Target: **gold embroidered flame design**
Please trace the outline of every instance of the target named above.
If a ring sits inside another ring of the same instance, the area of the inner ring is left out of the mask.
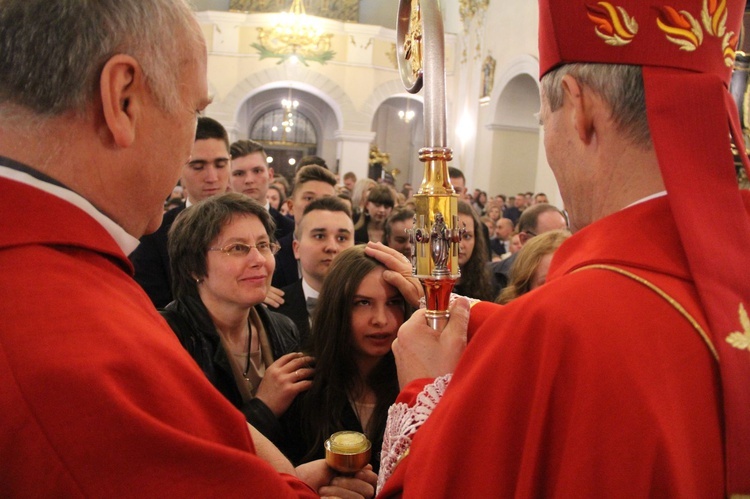
[[[741,350],[750,350],[750,319],[742,303],[740,303],[738,312],[739,316],[739,320],[742,327],[743,331],[736,331],[729,334],[726,339],[729,344],[734,347]]]
[[[596,26],[595,30],[596,34],[608,44],[614,46],[623,46],[629,44],[638,32],[639,26],[635,19],[628,14],[623,7],[616,7],[608,2],[599,2],[595,5],[587,5],[587,16]]]
[[[727,0],[703,0],[703,4],[701,12],[701,19],[706,32],[714,36],[722,38],[722,56],[727,67],[733,67],[736,55],[735,48],[737,46],[738,38],[733,31],[727,32],[726,25],[728,15],[727,4]]]
[[[729,32],[724,35],[722,42],[722,46],[724,61],[727,67],[733,67],[736,55],[735,47],[737,46],[738,41],[738,37],[733,32]]]
[[[707,32],[714,36],[720,37],[724,36],[726,28],[727,13],[726,0],[703,0],[703,7],[701,13],[702,22]]]
[[[679,46],[680,50],[689,51],[694,51],[703,43],[703,31],[698,21],[688,12],[683,10],[679,12],[671,6],[665,6],[659,10],[659,14],[656,21],[659,28],[666,34],[666,38],[671,42]]]

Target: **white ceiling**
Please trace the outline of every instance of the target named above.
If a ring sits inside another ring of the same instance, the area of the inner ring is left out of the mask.
[[[396,19],[398,7],[398,0],[360,0],[360,4],[359,13],[360,17],[359,22],[363,24],[380,25],[392,29],[396,29]],[[199,11],[213,10],[214,11],[227,11],[231,0],[191,0],[194,10]]]

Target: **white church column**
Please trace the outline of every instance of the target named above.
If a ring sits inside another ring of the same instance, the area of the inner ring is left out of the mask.
[[[337,144],[338,172],[342,175],[349,171],[354,172],[358,179],[367,178],[369,163],[369,156],[370,146],[375,137],[375,132],[367,131],[357,131],[337,130],[334,134]]]

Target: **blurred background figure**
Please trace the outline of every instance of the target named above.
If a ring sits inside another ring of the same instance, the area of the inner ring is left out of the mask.
[[[502,207],[495,201],[491,201],[488,205],[486,212],[487,216],[489,216],[493,221],[497,222],[502,216]]]
[[[298,172],[302,168],[309,165],[316,165],[326,169],[329,169],[324,159],[318,156],[314,155],[303,156],[295,165],[295,171]]]
[[[411,260],[412,247],[409,230],[413,229],[415,212],[407,208],[402,208],[393,211],[386,222],[383,240],[383,244],[398,251]]]
[[[355,173],[349,171],[344,174],[343,179],[343,183],[344,187],[348,190],[350,195],[352,195],[354,190],[355,185],[357,181],[357,177]]]
[[[182,186],[178,184],[174,188],[171,194],[170,195],[169,199],[176,199],[183,200],[184,198],[184,190]]]
[[[184,201],[181,199],[177,198],[173,198],[171,199],[170,199],[165,203],[164,208],[165,213],[176,208],[180,208],[184,206]]]
[[[506,259],[518,252],[522,247],[520,235],[518,232],[513,232],[510,239],[509,247],[509,251],[503,257],[503,259]]]
[[[139,245],[129,256],[135,270],[135,279],[148,295],[156,308],[162,308],[172,301],[172,280],[167,243],[169,231],[174,220],[185,208],[211,196],[225,193],[229,185],[230,165],[229,138],[226,131],[222,125],[214,119],[206,117],[198,117],[196,135],[189,162],[183,166],[180,181],[186,195],[186,200],[165,213],[160,227],[153,233],[142,237]]]
[[[506,218],[500,218],[496,223],[494,232],[491,239],[490,245],[492,252],[492,258],[494,262],[496,257],[501,259],[510,252],[511,248],[513,229],[513,224],[511,220]],[[517,237],[518,247],[520,249],[520,239]]]
[[[534,205],[524,210],[519,220],[517,233],[518,241],[522,247],[526,242],[540,234],[554,230],[567,229],[568,223],[562,212],[553,205],[543,203]],[[512,253],[509,257],[497,262],[490,263],[491,272],[494,277],[498,290],[502,290],[508,283],[510,274],[516,258],[516,254]]]
[[[497,299],[497,303],[506,304],[512,300],[537,288],[546,282],[546,278],[554,253],[565,240],[572,235],[568,230],[554,230],[540,235],[532,239],[518,251],[516,260],[511,273],[509,283],[500,293]]]
[[[299,169],[296,175],[291,197],[287,201],[290,211],[290,215],[294,218],[295,230],[307,206],[316,199],[336,195],[335,191],[336,181],[335,176],[328,170],[318,165],[311,164]],[[280,249],[276,256],[276,267],[273,279],[273,288],[278,290],[298,280],[301,276],[301,272],[294,254],[293,247],[294,231],[278,240]]]
[[[274,170],[267,164],[267,153],[261,144],[252,140],[242,139],[231,144],[230,151],[232,159],[231,164],[231,175],[230,180],[233,190],[246,195],[268,210],[275,224],[276,229],[275,236],[277,240],[292,232],[295,224],[272,206],[267,198],[270,183],[274,177]]]
[[[256,202],[243,194],[230,193],[209,199],[187,209],[177,218],[170,232],[169,247],[175,300],[165,307],[162,314],[183,345],[219,392],[245,415],[246,419],[277,446],[281,443],[282,431],[278,419],[287,409],[297,394],[309,388],[312,374],[311,358],[299,354],[299,333],[290,318],[268,310],[262,305],[275,267],[274,253],[279,248],[273,237],[274,231],[273,222],[266,210]]]
[[[266,199],[270,207],[278,211],[281,205],[286,202],[286,196],[282,186],[277,184],[270,185],[266,194]]]
[[[534,197],[533,204],[549,203],[547,195],[541,192],[537,193]]]
[[[453,167],[449,167],[449,178],[452,185],[455,191],[458,195],[460,200],[471,202],[472,200],[470,195],[465,184],[465,177],[463,173],[460,169]]]
[[[414,193],[412,185],[409,183],[404,183],[402,187],[401,194],[403,194],[405,199],[408,199],[412,197]]]
[[[283,194],[288,198],[291,192],[291,187],[288,180],[284,176],[278,175],[280,176],[275,176],[271,183],[271,186],[274,186],[282,190]]]
[[[354,186],[352,194],[353,214],[353,221],[356,223],[364,210],[365,205],[367,202],[367,198],[371,189],[378,184],[372,179],[367,178],[363,179],[357,180]]]
[[[472,206],[479,215],[481,216],[485,214],[485,209],[488,201],[486,192],[477,189],[477,193],[472,203]]]
[[[522,212],[526,206],[526,199],[524,193],[518,193],[512,200],[513,205],[507,206],[502,216],[509,219],[513,222],[514,226],[519,222],[520,216]]]
[[[458,206],[458,212],[459,226],[465,226],[465,231],[459,245],[459,264],[461,275],[454,289],[455,293],[472,298],[491,301],[496,296],[496,292],[491,274],[487,265],[488,259],[487,243],[482,228],[486,228],[481,222],[472,207],[467,202],[459,201]]]
[[[348,207],[350,215],[353,211],[352,210],[353,206],[350,194],[349,195],[348,191],[343,191],[345,192],[339,192],[336,197],[342,201],[342,202]]]
[[[395,203],[395,198],[392,189],[386,185],[378,184],[369,191],[364,211],[355,224],[355,244],[363,244],[371,241],[380,243],[383,239],[385,223],[393,208]]]

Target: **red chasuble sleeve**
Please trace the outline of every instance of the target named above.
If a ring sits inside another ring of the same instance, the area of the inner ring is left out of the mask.
[[[723,472],[717,365],[694,328],[665,300],[635,282],[605,271],[586,271],[550,283],[485,317],[472,339],[440,403],[414,437],[408,456],[401,461],[379,497],[625,497],[722,497]]]

